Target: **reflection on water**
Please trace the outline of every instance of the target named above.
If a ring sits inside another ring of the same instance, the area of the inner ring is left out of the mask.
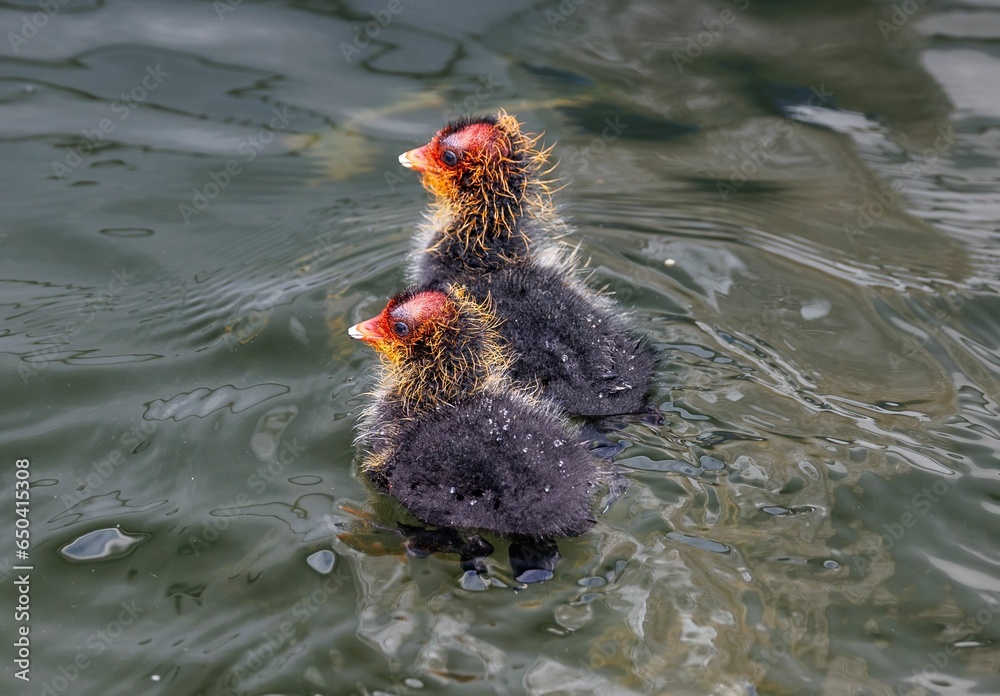
[[[990,3],[881,3],[627,2],[395,5],[300,1],[277,4],[118,2],[63,6],[37,27],[35,6],[5,6],[0,14],[21,40],[5,43],[0,95],[5,223],[0,239],[2,389],[10,406],[0,416],[6,461],[31,457],[32,688],[56,693],[951,694],[1000,692],[1000,552],[993,533],[1000,513],[999,323],[1000,115],[1000,15]],[[615,293],[663,356],[656,396],[666,425],[623,424],[618,465],[631,484],[588,535],[562,542],[554,579],[525,589],[512,576],[505,543],[487,562],[489,579],[464,578],[455,558],[408,559],[394,525],[406,516],[353,475],[353,425],[371,387],[371,356],[350,343],[346,328],[377,310],[404,281],[403,262],[426,195],[395,155],[427,139],[445,117],[503,105],[555,144],[565,187],[558,195],[597,285]],[[1,514],[13,529],[13,487],[7,485]]]
[[[111,528],[93,531],[78,538],[58,550],[63,557],[69,560],[80,561],[110,560],[124,557],[135,550],[136,546],[147,540],[149,535],[126,533],[117,528]]]

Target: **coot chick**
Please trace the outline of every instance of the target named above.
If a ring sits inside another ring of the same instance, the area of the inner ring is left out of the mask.
[[[580,282],[572,253],[557,239],[569,230],[555,211],[550,191],[541,177],[550,150],[535,149],[539,138],[523,134],[516,119],[501,110],[497,115],[452,122],[437,133],[427,145],[400,155],[400,163],[421,173],[423,185],[434,197],[412,258],[411,273],[417,283],[444,282],[464,285],[478,301],[490,296],[503,323],[499,330],[520,356],[510,370],[515,382],[536,382],[569,413],[592,417],[645,412],[654,368],[654,356],[646,341],[631,332],[617,305]]]
[[[431,525],[474,529],[533,538],[580,535],[592,526],[592,489],[601,476],[599,465],[551,403],[514,384],[508,373],[513,358],[497,330],[498,322],[487,302],[477,303],[459,286],[433,286],[395,295],[377,317],[350,327],[350,335],[371,345],[380,355],[383,367],[375,401],[362,416],[358,441],[369,451],[364,465],[372,481],[395,497],[420,520]]]

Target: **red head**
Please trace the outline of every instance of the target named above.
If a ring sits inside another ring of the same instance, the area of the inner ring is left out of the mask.
[[[473,119],[465,119],[451,123],[436,134],[428,144],[400,155],[399,160],[402,165],[421,173],[424,186],[437,197],[452,199],[468,192],[481,196],[483,192],[499,191],[508,196],[519,179],[523,183],[528,158],[534,153],[529,149],[535,142],[523,135],[515,118],[502,111],[497,115]]]
[[[426,290],[415,293],[400,293],[391,298],[385,308],[378,316],[357,324],[349,329],[349,335],[367,343],[387,357],[393,363],[412,354],[414,346],[438,333],[439,329],[452,323],[456,310],[454,303],[445,292],[438,290]]]

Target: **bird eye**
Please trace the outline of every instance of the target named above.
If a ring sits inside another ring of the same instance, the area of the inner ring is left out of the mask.
[[[456,152],[447,148],[442,154],[442,160],[446,166],[453,167],[457,165],[459,158]]]
[[[404,322],[398,321],[392,325],[392,330],[397,336],[402,338],[407,336],[409,334],[410,330],[409,326]]]

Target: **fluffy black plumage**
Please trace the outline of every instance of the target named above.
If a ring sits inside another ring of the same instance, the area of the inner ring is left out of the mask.
[[[381,468],[377,479],[420,520],[433,525],[486,530],[502,534],[535,537],[576,536],[586,531],[595,523],[590,510],[598,471],[595,460],[579,442],[569,440],[562,420],[524,400],[501,394],[483,394],[464,400],[451,408],[442,408],[405,424],[396,436],[393,451]]]
[[[655,358],[646,342],[632,333],[623,319],[607,301],[573,281],[569,270],[561,266],[546,266],[530,258],[517,263],[496,263],[491,270],[471,272],[461,260],[434,253],[417,256],[417,274],[421,279],[462,284],[477,301],[491,296],[498,317],[504,319],[498,330],[510,343],[517,357],[511,369],[512,379],[522,383],[539,382],[547,394],[572,414],[592,417],[637,413],[647,409],[647,397],[654,372]]]

